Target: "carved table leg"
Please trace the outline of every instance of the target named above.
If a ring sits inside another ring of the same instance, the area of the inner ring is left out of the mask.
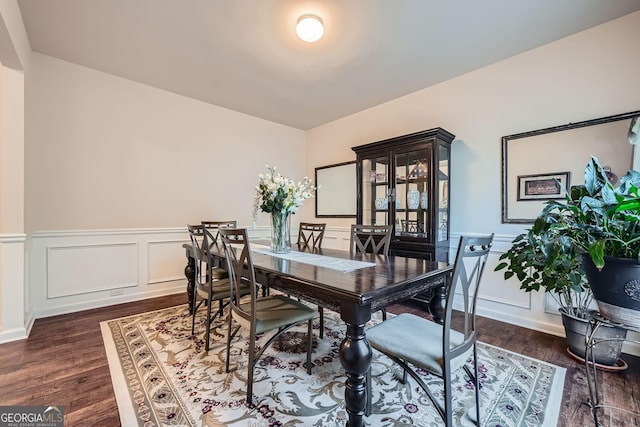
[[[192,256],[188,256],[188,261],[186,266],[184,270],[184,273],[188,281],[187,286],[187,292],[189,308],[189,313],[193,315],[193,297],[195,289],[195,260]]]
[[[432,314],[434,322],[441,324],[445,323],[444,322],[444,318],[446,306],[446,284],[433,288],[433,295],[429,303],[429,312]]]
[[[347,327],[346,336],[341,345],[339,353],[341,363],[346,372],[347,377],[345,391],[345,402],[349,418],[347,425],[349,427],[362,427],[366,406],[366,375],[370,367],[372,358],[372,351],[364,332],[364,323],[360,324],[355,324],[347,322]]]

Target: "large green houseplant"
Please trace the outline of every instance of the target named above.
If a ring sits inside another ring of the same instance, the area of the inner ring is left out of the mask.
[[[505,270],[505,280],[516,276],[525,292],[538,291],[542,288],[551,295],[560,307],[570,352],[584,358],[584,336],[587,316],[592,297],[592,283],[586,279],[604,267],[605,260],[612,264],[612,257],[626,257],[637,263],[640,242],[638,185],[640,181],[640,173],[631,170],[622,178],[618,187],[612,185],[606,172],[596,157],[592,157],[585,171],[585,185],[573,187],[565,201],[549,201],[530,229],[514,239],[512,247],[500,257],[500,262],[494,270]],[[626,331],[619,328],[601,329],[602,333],[612,338],[624,338]],[[603,364],[613,364],[618,358],[597,358],[597,362]],[[621,341],[611,341],[618,356],[621,351]],[[603,355],[610,351],[603,348]]]
[[[567,247],[570,252],[582,255],[584,269],[601,314],[611,320],[640,328],[640,196],[638,188],[640,184],[640,172],[631,169],[622,177],[618,186],[613,185],[606,171],[596,157],[592,157],[585,170],[585,185],[572,187],[569,195],[565,201],[551,201],[547,203],[541,215],[554,223],[552,227],[559,238],[568,240],[572,244]],[[549,262],[554,262],[553,252]]]
[[[501,255],[496,271],[505,270],[504,279],[516,278],[520,283],[520,288],[527,292],[544,290],[559,304],[569,352],[580,360],[585,358],[585,336],[587,332],[588,313],[592,299],[592,294],[585,275],[580,257],[575,255],[575,249],[570,240],[559,233],[559,229],[564,226],[562,217],[552,211],[539,215],[533,226],[515,238],[510,249]],[[613,340],[594,349],[594,360],[600,365],[613,366],[617,363],[622,350],[622,342]],[[606,339],[626,336],[626,331],[615,328],[598,328],[597,339]]]
[[[536,220],[533,226],[515,238],[510,249],[501,255],[496,271],[505,270],[504,275],[505,280],[515,277],[521,284],[520,288],[527,292],[544,290],[558,303],[568,346],[568,352],[578,359],[585,359],[585,336],[587,332],[588,313],[593,298],[581,261],[571,240],[561,234],[565,218],[555,212],[543,212]],[[615,366],[622,351],[622,342],[615,339],[594,349],[594,360],[600,365]],[[626,331],[618,328],[600,328],[596,331],[598,340],[626,337]]]
[[[520,288],[527,292],[543,290],[549,293],[550,295],[564,311],[574,316],[585,318],[592,298],[580,258],[575,255],[574,249],[570,240],[560,235],[558,231],[562,218],[553,213],[547,213],[539,216],[535,221],[533,226],[513,240],[511,248],[499,257],[501,262],[495,267],[496,272],[505,269],[504,277],[506,281],[514,276],[521,284]]]

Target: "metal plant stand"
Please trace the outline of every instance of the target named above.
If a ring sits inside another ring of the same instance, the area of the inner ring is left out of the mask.
[[[587,403],[590,408],[593,419],[596,427],[604,426],[600,422],[598,416],[599,410],[604,408],[615,409],[619,409],[602,403],[600,399],[600,395],[598,391],[597,368],[594,356],[594,349],[598,344],[609,341],[627,341],[640,344],[640,341],[630,340],[626,338],[614,338],[598,339],[594,338],[596,331],[602,326],[607,325],[619,327],[634,332],[640,333],[640,328],[611,321],[601,316],[597,311],[594,310],[589,313],[590,317],[589,323],[585,337],[585,365],[586,375],[589,391],[589,399]],[[640,414],[631,414],[639,416]]]

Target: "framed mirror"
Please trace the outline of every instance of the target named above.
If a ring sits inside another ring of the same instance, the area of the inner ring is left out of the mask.
[[[315,169],[315,182],[318,187],[315,197],[316,207],[316,217],[333,217],[337,218],[342,217],[356,217],[356,161],[351,161],[325,166],[319,167]]]
[[[634,126],[637,127],[639,111],[627,113],[521,133],[502,137],[502,223],[532,223],[541,211],[548,200],[565,198],[563,187],[569,188],[574,185],[584,184],[584,170],[592,155],[598,158],[603,165],[610,168],[611,173],[618,177],[622,176],[633,167],[636,139],[631,138]]]

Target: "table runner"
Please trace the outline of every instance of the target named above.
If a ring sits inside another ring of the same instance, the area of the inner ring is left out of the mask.
[[[251,244],[251,250],[254,252],[268,255],[279,258],[336,270],[343,272],[350,272],[358,269],[375,266],[375,263],[338,258],[322,255],[303,252],[293,251],[286,253],[275,253],[267,246],[256,244]]]

